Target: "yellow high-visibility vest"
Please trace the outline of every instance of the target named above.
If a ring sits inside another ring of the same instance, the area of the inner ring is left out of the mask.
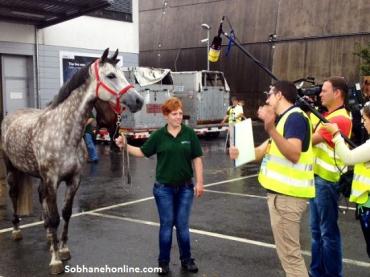
[[[233,106],[229,106],[228,111],[227,109],[228,118],[228,122],[229,124],[232,123],[240,122],[241,121],[241,117],[236,115],[235,111],[236,105],[235,107]]]
[[[309,143],[309,147],[306,152],[302,152],[298,162],[294,163],[288,160],[279,150],[275,142],[273,140],[270,146],[262,161],[258,178],[259,181],[264,188],[286,195],[305,198],[311,198],[315,197],[315,192],[313,166],[312,137],[311,135],[312,131],[312,127],[310,121],[304,112],[299,108],[295,107],[285,113],[278,123],[276,127],[278,133],[283,135],[286,121],[289,115],[295,112],[299,112],[306,118],[309,125],[309,134],[310,138]]]
[[[352,183],[352,189],[349,201],[361,204],[367,203],[369,195],[370,191],[370,168],[365,165],[369,163],[359,163],[361,164],[356,164],[354,168],[354,175]]]
[[[344,173],[347,171],[347,168],[341,159],[336,155],[334,156],[334,150],[327,142],[322,142],[317,144],[313,147],[314,159],[314,173],[324,179],[331,182],[335,182],[339,181],[340,177],[340,170]],[[341,108],[331,113],[325,117],[329,122],[331,118],[338,116],[343,116],[349,119],[351,119],[349,115],[345,109]]]

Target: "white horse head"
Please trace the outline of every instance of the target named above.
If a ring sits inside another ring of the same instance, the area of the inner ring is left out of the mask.
[[[108,47],[102,55],[100,59],[97,60],[92,64],[90,73],[92,78],[95,78],[96,84],[96,96],[103,101],[109,101],[112,107],[116,113],[121,114],[123,105],[127,107],[132,113],[136,112],[142,108],[144,100],[138,93],[134,87],[126,79],[122,70],[116,65],[119,61],[117,58],[118,52],[118,48],[112,57],[108,57],[109,49]]]

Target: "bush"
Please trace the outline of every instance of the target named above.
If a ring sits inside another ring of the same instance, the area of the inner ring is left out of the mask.
[[[357,47],[358,48],[356,52],[354,52],[354,55],[360,57],[360,67],[361,75],[364,76],[369,76],[370,74],[370,42],[369,42],[367,47],[365,48],[361,48],[358,44]]]

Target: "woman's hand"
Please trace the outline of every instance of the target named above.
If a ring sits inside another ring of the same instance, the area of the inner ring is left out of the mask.
[[[195,196],[198,198],[202,196],[204,192],[204,187],[203,183],[199,182],[197,182],[195,186]]]
[[[337,124],[335,123],[323,123],[322,126],[323,124],[323,128],[324,128],[328,131],[333,135],[339,132],[340,131]]]
[[[117,146],[121,149],[125,147],[127,144],[127,142],[124,136],[121,135],[115,139],[115,142]]]
[[[235,146],[230,146],[229,151],[229,155],[230,159],[234,160],[238,158],[239,154],[239,152],[238,148],[234,147]]]

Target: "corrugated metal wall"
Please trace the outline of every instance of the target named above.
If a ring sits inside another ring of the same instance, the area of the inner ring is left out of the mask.
[[[39,45],[39,94],[41,107],[44,107],[58,92],[61,86],[60,57],[60,51],[67,51],[77,53],[83,53],[100,54],[103,52],[101,51],[92,50],[80,48]],[[18,55],[31,56],[34,62],[35,56],[34,44],[3,42],[0,41],[0,54]],[[121,53],[119,55],[123,56],[123,62],[124,66],[138,66],[138,55],[135,53]],[[33,87],[33,99],[36,99],[36,87]],[[36,107],[38,103],[34,102],[32,107]],[[35,84],[36,80],[35,78],[33,84]]]
[[[40,89],[40,101],[41,107],[44,107],[58,92],[61,86],[61,76],[60,67],[61,69],[60,51],[66,51],[74,53],[95,54],[99,54],[99,55],[103,52],[94,50],[78,48],[41,45],[39,47],[39,62],[40,70],[39,74],[40,84],[39,83]],[[134,53],[120,53],[119,55],[123,56],[123,62],[124,66],[136,66],[138,63],[138,55]]]
[[[359,58],[353,55],[356,43],[365,44],[370,41],[370,0],[339,0],[333,1],[311,0],[238,0],[139,0],[140,30],[140,47],[139,64],[145,66],[164,67],[179,71],[206,69],[206,47],[199,41],[206,37],[206,32],[201,28],[201,24],[205,23],[211,26],[211,40],[216,33],[220,20],[224,15],[228,17],[239,40],[246,48],[251,53],[271,70],[278,78],[292,80],[313,75],[318,81],[333,75],[345,76],[351,84],[359,80]],[[268,75],[264,72],[239,50],[234,47],[228,57],[222,56],[219,62],[211,65],[211,69],[224,71],[234,95],[246,100],[247,114],[251,116],[265,99],[261,92],[266,90],[271,81]],[[230,28],[225,21],[224,30],[228,32]],[[269,41],[272,34],[276,34],[274,41]],[[226,45],[227,41],[224,37],[222,44]]]

